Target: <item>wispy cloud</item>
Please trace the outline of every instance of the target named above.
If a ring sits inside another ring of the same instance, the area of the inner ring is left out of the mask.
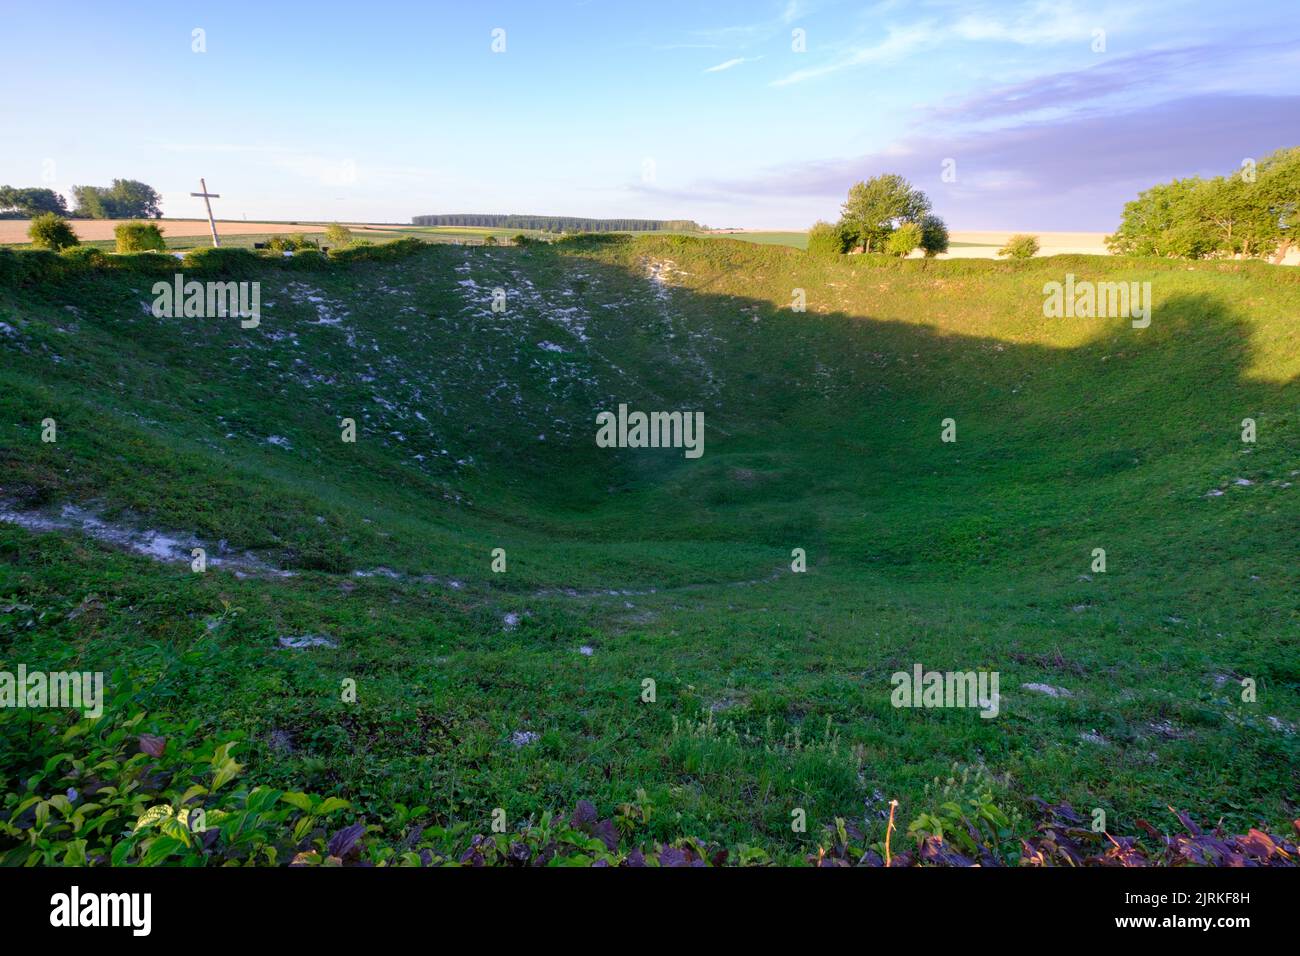
[[[760,57],[739,57],[730,59],[707,68],[702,72],[709,73],[719,72],[731,69],[746,62],[753,62],[762,59],[761,55]]]
[[[893,62],[915,53],[949,43],[1007,43],[1022,46],[1040,46],[1089,41],[1097,29],[1116,30],[1132,21],[1132,13],[1124,6],[1108,7],[1081,14],[1069,0],[1036,0],[1011,9],[1005,4],[967,13],[950,22],[927,19],[918,22],[888,25],[884,39],[871,42],[861,38],[830,46],[824,62],[794,71],[771,82],[772,86],[781,87],[819,78],[858,67]],[[879,12],[903,12],[887,7]],[[877,30],[873,17],[870,29]]]
[[[802,0],[788,0],[777,14],[759,20],[742,24],[735,24],[719,27],[695,29],[689,32],[692,37],[716,45],[746,46],[767,39],[807,15],[810,6]]]
[[[683,203],[722,202],[726,196],[753,206],[792,199],[821,200],[831,209],[853,182],[884,172],[900,172],[934,199],[936,211],[959,228],[1043,228],[1043,223],[1054,223],[1057,228],[1109,230],[1118,222],[1123,203],[1154,182],[1190,175],[1221,174],[1237,168],[1243,155],[1258,157],[1292,143],[1286,131],[1300,128],[1300,96],[1204,94],[1121,111],[1046,120],[1009,129],[972,131],[951,135],[917,135],[873,153],[787,164],[747,178],[703,180],[681,189],[664,190],[648,183],[634,188]],[[956,161],[957,180],[949,184],[941,179],[944,161],[950,157]]]
[[[849,50],[820,65],[795,71],[772,82],[772,86],[785,86],[824,76],[855,67],[871,64],[890,62],[939,42],[940,37],[931,20],[923,23],[905,27],[890,27],[884,40],[874,44]]]
[[[1027,45],[1061,43],[1092,38],[1092,30],[1114,24],[1114,17],[1106,16],[1104,24],[1096,13],[1084,14],[1076,11],[1071,3],[1049,2],[1037,2],[1008,17],[979,13],[964,15],[952,26],[952,33],[962,39],[974,41],[996,41]]]
[[[1255,43],[1235,39],[1223,42],[1166,48],[1106,58],[1090,68],[1037,76],[1021,82],[1001,86],[934,107],[924,114],[923,121],[954,119],[966,124],[992,120],[1002,121],[1049,111],[1085,112],[1114,97],[1125,97],[1129,108],[1135,105],[1134,99],[1149,101],[1176,99],[1201,93],[1224,92],[1221,77],[1226,74],[1241,82],[1244,88],[1269,89],[1268,76],[1251,79],[1255,64],[1265,63],[1285,73],[1288,53],[1293,65],[1300,65],[1300,47],[1294,39]],[[1212,71],[1197,70],[1208,63],[1215,64]]]

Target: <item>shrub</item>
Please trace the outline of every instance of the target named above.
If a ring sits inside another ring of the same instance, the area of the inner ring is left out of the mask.
[[[316,248],[297,249],[292,258],[285,261],[284,266],[290,269],[316,269],[327,265],[329,261],[328,254]]]
[[[843,229],[836,225],[820,220],[809,229],[807,249],[808,253],[817,256],[837,256],[845,252],[847,247],[847,238]]]
[[[241,248],[199,247],[186,252],[183,262],[185,268],[218,275],[235,277],[256,274],[263,263],[256,254],[250,250]]]
[[[67,273],[72,265],[68,260],[47,250],[14,250],[0,246],[0,285],[15,286],[38,283],[55,280]]]
[[[345,249],[330,249],[329,259],[344,262],[377,261],[391,261],[428,250],[428,245],[421,240],[409,237],[388,242],[375,244],[362,240]]]
[[[115,252],[122,253],[153,251],[166,251],[166,245],[160,228],[155,223],[139,222],[125,222],[117,225],[114,230],[116,245]]]
[[[40,249],[56,251],[79,244],[79,240],[66,219],[54,213],[45,213],[34,218],[29,226],[28,235],[33,245]]]
[[[287,235],[273,236],[266,244],[267,251],[275,253],[294,252],[309,249],[319,249],[319,244],[300,233]]]
[[[329,225],[326,229],[324,235],[326,241],[335,246],[341,246],[350,244],[354,241],[353,233],[346,227],[336,222]]]
[[[906,257],[922,243],[922,227],[913,221],[901,225],[890,233],[886,243],[885,250],[887,254],[899,257]]]
[[[1010,237],[1005,245],[998,251],[998,255],[1021,259],[1031,258],[1039,252],[1040,246],[1036,236],[1025,234],[1018,234]]]
[[[154,251],[145,252],[116,254],[109,261],[109,265],[116,270],[149,275],[166,275],[175,273],[178,259],[172,255],[161,255]]]
[[[582,247],[596,245],[610,245],[628,243],[632,242],[634,237],[625,233],[579,233],[565,236],[554,241],[557,245],[565,247]],[[659,241],[668,241],[678,239],[684,239],[689,237],[664,235],[656,237]],[[549,242],[552,240],[538,240],[542,242]]]
[[[106,268],[109,264],[108,256],[99,248],[91,246],[76,246],[63,249],[60,254],[63,258],[76,265],[91,269]]]
[[[485,237],[483,241],[483,245],[488,246],[496,246],[498,243],[496,237],[490,234]]]

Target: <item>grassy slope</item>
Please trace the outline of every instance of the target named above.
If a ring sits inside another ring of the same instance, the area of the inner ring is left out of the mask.
[[[497,805],[513,820],[587,796],[604,809],[645,787],[656,807],[651,829],[798,851],[835,815],[880,824],[882,802],[897,796],[906,815],[927,806],[926,784],[958,767],[986,766],[1012,806],[1033,793],[1106,808],[1118,833],[1174,804],[1238,829],[1295,817],[1297,740],[1266,719],[1297,723],[1297,480],[1297,276],[1281,268],[1067,257],[1020,262],[820,262],[788,248],[652,236],[625,243],[494,249],[437,246],[405,261],[312,272],[268,264],[260,329],[245,333],[233,322],[153,319],[145,277],[110,273],[34,290],[0,290],[0,451],[4,496],[31,507],[80,500],[122,520],[256,549],[300,574],[282,580],[194,574],[71,539],[0,526],[0,665],[126,667],[146,676],[140,704],[251,734],[250,772],[277,785],[340,792],[374,815],[394,800],[482,826]],[[705,457],[595,449],[593,414],[622,400],[639,409],[703,408],[708,422]],[[1044,320],[1040,287],[1070,270],[1081,278],[1152,280],[1157,311],[1150,329],[1133,331],[1124,320]],[[1000,670],[1003,714],[891,708],[889,674],[919,661],[928,669]],[[338,650],[280,651],[279,634],[329,633]],[[1070,688],[1069,701],[1019,690],[1031,680]],[[338,442],[338,420],[350,415],[362,429],[356,446]],[[1259,704],[1237,703],[1236,678],[1259,681]],[[668,261],[671,291],[646,280],[647,264]],[[788,574],[791,548],[808,549],[809,574]],[[39,444],[39,421],[57,418],[59,443]],[[1092,548],[1107,549],[1109,572],[1088,576]],[[507,548],[509,573],[489,573],[491,548]],[[339,703],[339,681],[358,679],[359,703]],[[1260,422],[1256,446],[1238,440],[1242,417]],[[790,833],[794,806],[809,811],[808,835]],[[487,308],[492,287],[507,288],[507,313]],[[958,421],[956,445],[938,441],[943,417]],[[808,314],[788,311],[793,288],[807,290]],[[645,677],[657,681],[657,704],[637,700]],[[348,576],[381,565],[409,578]],[[511,746],[515,730],[540,732],[537,744]],[[201,670],[179,660],[186,647],[207,662]]]

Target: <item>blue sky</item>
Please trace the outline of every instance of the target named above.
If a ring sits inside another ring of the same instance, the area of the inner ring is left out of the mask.
[[[1083,3],[1064,0],[842,3],[827,0],[408,2],[37,3],[5,0],[5,63],[0,69],[0,183],[68,187],[123,177],[144,180],[162,191],[168,216],[201,215],[201,202],[187,195],[206,176],[219,217],[401,221],[426,212],[502,212],[690,218],[715,226],[802,228],[819,217],[833,218],[851,182],[880,172],[899,171],[929,193],[937,210],[956,229],[1111,230],[1125,200],[1156,180],[1228,171],[1277,147],[1300,144],[1300,14],[1295,0],[1231,4],[1174,0]],[[505,51],[492,52],[494,29],[504,29]],[[207,52],[193,52],[195,28],[203,30]]]

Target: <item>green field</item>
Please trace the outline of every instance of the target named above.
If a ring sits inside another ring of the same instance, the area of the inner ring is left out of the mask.
[[[368,854],[458,856],[500,809],[511,833],[589,800],[630,845],[690,838],[732,850],[734,860],[794,862],[816,854],[839,818],[879,846],[892,800],[899,801],[895,850],[938,827],[952,805],[987,828],[984,849],[1013,862],[1038,819],[1033,797],[1106,814],[1108,832],[1147,840],[1139,821],[1177,830],[1170,807],[1233,833],[1288,830],[1300,807],[1300,534],[1300,271],[1258,264],[1063,256],[1021,262],[822,259],[750,236],[748,242],[663,236],[495,248],[432,244],[384,261],[229,260],[229,277],[261,281],[261,320],[154,318],[150,287],[165,270],[148,258],[27,277],[0,260],[0,668],[104,670],[111,704],[98,721],[63,711],[0,709],[0,852],[7,862],[199,861],[202,852],[181,827],[132,830],[149,805],[202,806],[221,824],[221,857],[263,863],[325,852],[320,831],[364,821]],[[1151,282],[1154,320],[1044,318],[1042,285],[1070,273],[1082,280]],[[618,407],[704,412],[705,450],[597,448],[595,415]],[[893,707],[891,674],[924,669],[999,673],[999,712]],[[135,742],[142,731],[166,738],[165,780]],[[226,562],[195,574],[186,562],[193,543]],[[95,812],[55,799],[71,787]],[[356,420],[356,443],[340,441],[344,418]],[[793,289],[805,290],[807,312],[791,311]],[[43,420],[57,422],[57,442],[42,442]],[[1244,418],[1257,422],[1257,441],[1242,442]],[[807,572],[792,572],[793,549],[806,552]],[[324,641],[293,650],[281,638]]]
[[[807,246],[807,233],[803,231],[748,231],[736,233],[720,233],[710,234],[708,238],[722,238],[743,241],[763,245],[782,245],[805,250]]]

